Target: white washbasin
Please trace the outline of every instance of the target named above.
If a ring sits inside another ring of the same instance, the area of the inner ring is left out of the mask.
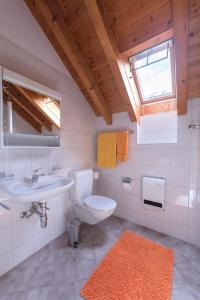
[[[38,182],[32,184],[32,180],[27,178],[8,183],[5,186],[6,189],[8,193],[9,193],[13,200],[24,202],[45,202],[50,198],[48,197],[53,196],[61,192],[63,192],[69,189],[74,183],[74,179],[69,177],[65,177],[50,175],[45,175],[47,176],[42,176],[38,178]]]

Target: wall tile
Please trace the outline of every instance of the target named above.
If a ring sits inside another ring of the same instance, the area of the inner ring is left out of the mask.
[[[11,225],[11,212],[10,210],[6,210],[6,209],[0,206],[0,230],[3,229],[3,228],[8,226]],[[5,204],[7,205],[7,200]]]
[[[200,157],[199,152],[200,154],[200,148],[191,148],[190,153],[190,168],[196,168],[200,169]]]
[[[189,168],[189,158],[190,152],[188,148],[176,147],[177,148],[172,148],[171,159],[171,167]]]
[[[140,145],[136,144],[137,136],[137,132],[130,138],[129,145],[129,160],[124,164],[118,164],[116,168],[111,170],[99,169],[100,175],[105,174],[109,177],[104,186],[103,181],[98,187],[98,191],[117,200],[118,205],[116,213],[120,217],[131,220],[131,214],[130,210],[139,212],[141,224],[161,232],[164,232],[181,239],[190,241],[192,243],[199,243],[199,236],[197,229],[199,225],[200,197],[200,130],[188,130],[188,124],[192,121],[200,122],[200,99],[196,99],[188,102],[188,115],[178,116],[178,128],[177,143],[167,144],[158,143],[152,144],[151,138],[155,140],[156,132],[152,130],[148,122],[160,122],[160,126],[157,138],[161,132],[166,129],[162,125],[159,115],[155,118],[150,118],[143,127],[146,127],[145,139],[149,139],[150,144],[146,144]],[[166,201],[165,199],[167,214],[162,214],[151,209],[144,209],[142,205],[142,176],[162,177],[166,179]],[[116,178],[120,179],[123,176],[129,176],[133,178],[133,182],[136,188],[131,191],[120,190],[116,185],[113,189],[112,177],[117,182]],[[121,124],[128,124],[128,117],[124,114],[115,114],[115,121],[111,129],[116,131]],[[102,131],[108,128],[105,124],[102,118],[97,118],[97,129]],[[133,122],[133,127],[136,132],[136,124]],[[133,199],[138,199],[133,203]],[[106,185],[106,189],[103,190]]]
[[[147,176],[151,177],[155,177],[155,168],[156,168],[155,166],[151,166],[145,165],[146,166],[141,166],[140,169],[140,179],[142,183],[142,177],[146,176],[149,177]]]
[[[187,226],[188,224],[188,209],[187,207],[177,206],[170,206],[170,221],[171,223],[175,223],[185,225]]]
[[[0,230],[0,244],[1,242],[0,251],[0,255],[4,255],[3,254],[12,250],[12,235],[11,226],[7,226],[9,227],[5,227]]]
[[[196,208],[194,208],[196,207],[192,208],[189,209],[188,224],[189,227],[195,229],[200,230],[200,212],[199,208],[197,211]]]
[[[0,168],[1,172],[3,172],[8,173],[9,171],[9,151],[5,149],[0,149]]]
[[[154,175],[155,173],[154,177],[163,178],[166,180],[166,184],[169,184],[170,176],[170,167],[168,166],[156,166],[154,169]]]
[[[48,172],[49,162],[49,149],[32,149],[31,152],[32,165],[31,166],[32,171],[37,169],[41,169],[39,171],[40,173],[45,172],[47,173]]]
[[[174,167],[170,168],[170,185],[176,187],[189,187],[189,169],[185,168],[172,168]]]
[[[141,210],[133,209],[128,209],[127,212],[126,216],[127,220],[133,223],[137,224],[141,224]]]
[[[128,158],[128,162],[133,164],[137,166],[141,164],[141,147],[137,147],[133,148],[129,148]]]
[[[161,113],[144,116],[140,118],[140,125],[138,125],[138,136],[137,134],[138,139],[137,139],[139,144],[149,144],[176,143],[177,141],[177,129],[178,125],[176,112],[164,112],[166,113]]]
[[[10,169],[11,173],[14,173],[16,177],[17,176],[20,175],[20,177],[23,173],[24,177],[29,175],[31,171],[31,150],[29,149],[10,149]]]
[[[200,175],[200,169],[195,169],[191,168],[190,171],[190,189],[197,190],[199,190],[200,188],[200,179],[199,181]]]
[[[13,268],[13,252],[11,251],[7,251],[7,252],[2,254],[2,256],[0,253],[0,276],[1,276],[7,272],[11,269]]]
[[[21,220],[13,224],[12,228],[13,232],[13,246],[14,248],[20,244],[21,244],[25,241],[32,238],[33,240],[33,225],[32,218],[28,218],[30,219],[19,219]]]
[[[190,189],[189,192],[189,208],[192,209],[200,211],[200,190],[196,189]]]
[[[171,151],[171,146],[167,146],[169,145],[165,146],[157,146],[155,150],[154,148],[155,154],[155,162],[156,166],[161,166],[159,167],[168,166],[170,165]]]
[[[151,149],[150,147],[146,149],[147,148],[143,147],[141,149],[141,165],[146,165],[151,166],[149,165],[153,166],[155,163],[155,149],[152,147]]]
[[[188,229],[187,225],[185,225],[177,223],[170,223],[170,235],[171,235],[176,238],[180,238],[179,239],[187,241],[188,239]]]
[[[59,91],[63,95],[61,113],[61,117],[62,129],[61,133],[62,139],[60,149],[28,148],[11,148],[0,149],[0,171],[8,173],[10,172],[14,173],[16,179],[21,179],[27,176],[31,177],[34,169],[43,168],[39,171],[47,173],[51,170],[52,165],[58,164],[63,168],[55,174],[66,176],[71,169],[75,169],[93,167],[95,162],[96,126],[96,117],[89,106],[87,102],[72,79],[58,72],[50,66],[8,41],[0,36],[0,61],[5,66],[16,72],[21,74]],[[0,275],[1,275],[55,238],[66,230],[67,224],[73,216],[72,206],[66,195],[59,195],[47,204],[51,209],[49,212],[49,221],[47,229],[40,229],[39,216],[33,216],[28,219],[21,219],[19,214],[23,211],[29,209],[31,204],[15,202],[11,199],[8,203],[11,208],[11,213],[3,212],[0,208],[0,238],[1,242],[0,253]]]
[[[188,227],[188,242],[189,242],[196,245],[200,246],[200,238],[199,229],[194,228],[192,227]]]
[[[179,206],[188,208],[189,206],[189,197],[188,190],[187,188],[183,188],[173,187],[169,186],[167,190],[167,200],[170,205],[175,206]]]
[[[31,256],[34,252],[33,244],[33,240],[32,238],[30,239],[24,240],[23,243],[19,244],[18,245],[14,247],[13,252],[14,266],[18,265],[20,263],[26,259],[27,257]]]
[[[190,130],[191,142],[191,148],[200,148],[200,131],[198,130]]]
[[[191,133],[189,129],[188,128],[188,127],[184,128],[180,128],[178,131],[178,137],[177,144],[173,144],[172,147],[180,147],[189,148],[190,146],[190,137]]]

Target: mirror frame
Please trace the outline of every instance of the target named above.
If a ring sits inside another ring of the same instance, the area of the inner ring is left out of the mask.
[[[1,80],[0,89],[0,147],[3,148],[60,148],[61,146],[61,140],[60,140],[60,144],[58,147],[38,146],[5,146],[3,142],[3,90],[2,86],[3,80],[6,80],[10,82],[18,85],[28,89],[56,99],[60,101],[60,110],[62,106],[62,97],[61,93],[58,92],[46,86],[15,72],[1,66],[0,67],[0,82]],[[60,134],[61,132],[61,127],[60,129]],[[60,135],[60,139],[61,139],[61,133]]]

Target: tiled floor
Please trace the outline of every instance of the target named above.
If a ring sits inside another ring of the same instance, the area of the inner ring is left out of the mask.
[[[2,277],[0,279],[0,300],[58,300],[73,300],[82,299],[79,295],[79,290],[105,254],[117,239],[124,229],[129,229],[136,233],[156,241],[173,249],[175,253],[175,261],[173,291],[173,299],[184,300],[200,299],[200,248],[140,226],[132,224],[115,217],[112,217],[95,226],[83,225],[81,229],[82,245],[77,249],[68,247],[67,235],[65,234],[55,240]]]

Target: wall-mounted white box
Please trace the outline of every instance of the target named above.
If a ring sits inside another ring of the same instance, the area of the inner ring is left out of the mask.
[[[165,179],[149,177],[143,177],[143,187],[142,185],[143,193],[143,200],[145,205],[149,205],[157,207],[163,208],[164,204],[165,196]]]

